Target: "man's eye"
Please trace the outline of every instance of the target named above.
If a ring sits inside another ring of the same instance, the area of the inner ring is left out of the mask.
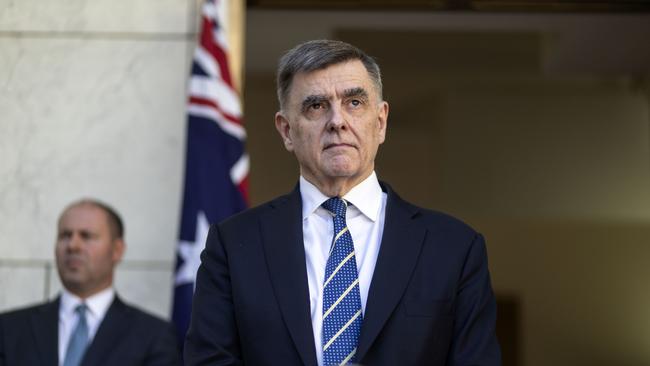
[[[315,103],[311,105],[311,109],[313,109],[317,110],[322,108],[324,106],[320,103]]]
[[[352,106],[356,107],[362,104],[360,100],[359,100],[353,99],[355,100],[351,100],[350,103]]]

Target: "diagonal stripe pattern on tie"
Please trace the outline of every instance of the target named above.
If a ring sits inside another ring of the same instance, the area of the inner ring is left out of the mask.
[[[322,333],[323,351],[323,362],[324,366],[339,365],[344,365],[350,362],[355,362],[355,355],[363,319],[360,296],[358,275],[353,241],[346,223],[347,201],[334,196],[321,205],[333,215],[334,235],[330,255],[327,261],[325,272],[323,295],[323,329]]]
[[[70,337],[67,348],[63,364],[63,366],[76,366],[80,365],[88,343],[88,327],[85,314],[87,309],[85,304],[81,304],[76,307],[75,312],[77,313],[78,319],[77,325]]]

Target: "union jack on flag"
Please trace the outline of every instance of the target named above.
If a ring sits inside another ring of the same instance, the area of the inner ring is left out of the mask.
[[[200,253],[204,247],[210,223],[216,223],[246,208],[247,202],[249,160],[244,148],[246,133],[243,127],[241,106],[238,94],[234,87],[228,64],[227,40],[221,19],[225,15],[223,0],[206,0],[202,8],[201,31],[194,55],[189,84],[189,95],[185,176],[179,242],[176,258],[175,283],[172,319],[176,326],[181,347],[189,324],[196,273],[200,263]]]

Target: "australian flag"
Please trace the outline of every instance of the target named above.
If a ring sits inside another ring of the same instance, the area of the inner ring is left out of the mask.
[[[249,161],[244,149],[246,134],[242,124],[242,112],[238,94],[234,88],[228,64],[226,37],[220,19],[224,16],[222,0],[207,0],[202,6],[202,21],[200,37],[195,51],[189,85],[187,141],[184,189],[179,242],[176,259],[174,297],[172,319],[176,326],[181,347],[189,324],[196,273],[200,263],[200,253],[204,247],[210,223],[216,223],[245,208],[247,204],[247,184]]]

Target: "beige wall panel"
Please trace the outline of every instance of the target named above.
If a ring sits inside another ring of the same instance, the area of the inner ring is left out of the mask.
[[[191,0],[60,0],[40,1],[36,0],[2,0],[0,4],[0,31],[79,32],[134,32],[157,33],[184,33],[188,31],[189,12]]]
[[[172,291],[173,263],[166,266],[156,265],[149,268],[145,266],[132,265],[129,263],[125,263],[118,268],[115,286],[125,301],[156,314],[165,319],[169,319],[171,314]]]
[[[0,229],[0,258],[50,259],[53,255],[56,221],[61,209],[71,201],[87,196],[97,197],[111,204],[122,214],[126,225],[127,259],[140,259],[172,262],[176,240],[182,180],[185,128],[186,42],[7,38],[0,38],[0,120],[0,155],[2,159],[0,166]]]
[[[46,267],[37,263],[9,263],[5,261],[0,261],[0,312],[25,306],[44,301],[45,297],[46,275]]]

